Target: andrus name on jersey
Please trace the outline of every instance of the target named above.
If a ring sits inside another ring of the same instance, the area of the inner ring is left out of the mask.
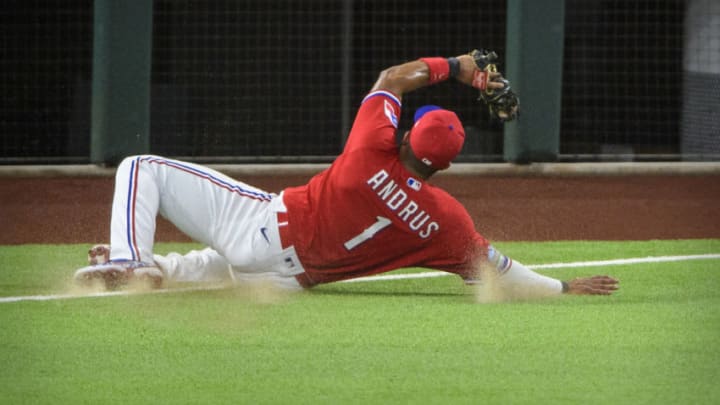
[[[408,224],[409,228],[417,233],[420,237],[424,239],[428,237],[434,232],[438,231],[440,227],[438,223],[432,220],[429,214],[418,205],[414,200],[410,199],[405,191],[393,180],[389,179],[389,175],[385,170],[381,169],[366,182],[376,192],[378,197],[404,222]]]

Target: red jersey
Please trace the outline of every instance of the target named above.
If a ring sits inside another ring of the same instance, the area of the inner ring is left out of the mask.
[[[448,271],[469,279],[474,276],[474,264],[486,251],[488,243],[475,229],[471,217],[460,203],[446,192],[413,175],[401,163],[395,137],[401,106],[399,98],[386,91],[375,91],[366,96],[358,112],[344,151],[329,168],[313,177],[308,184],[284,190],[283,199],[287,209],[290,242],[294,247],[312,284],[324,283],[380,273],[404,267],[424,267]]]

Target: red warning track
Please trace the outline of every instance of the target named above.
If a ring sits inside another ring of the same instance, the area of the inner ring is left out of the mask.
[[[480,233],[492,241],[526,240],[531,241],[567,240],[631,240],[697,238],[720,238],[720,175],[640,175],[618,176],[480,176],[464,174],[438,176],[433,183],[446,189],[467,207]],[[94,243],[108,241],[113,185],[113,177],[22,177],[2,176],[0,180],[0,244],[53,243]],[[261,175],[242,175],[242,181],[270,192],[278,192],[287,186],[301,184],[309,179],[310,174],[283,176]],[[162,218],[158,225],[156,241],[189,241],[186,237]]]

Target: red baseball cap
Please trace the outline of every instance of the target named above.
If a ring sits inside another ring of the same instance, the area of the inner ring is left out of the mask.
[[[465,137],[464,129],[460,121],[455,113],[434,105],[426,105],[417,110],[414,117],[414,123],[409,136],[409,144],[415,156],[426,165],[438,170],[447,169],[452,161],[462,149]]]

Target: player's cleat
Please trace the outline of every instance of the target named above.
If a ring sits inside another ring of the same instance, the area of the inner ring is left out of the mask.
[[[141,285],[156,289],[162,287],[164,277],[164,273],[155,265],[142,262],[125,260],[118,260],[109,262],[102,264],[95,264],[80,269],[75,272],[74,279],[77,284],[85,286],[91,286],[97,282],[102,282],[107,290],[115,290],[128,284],[137,282]]]
[[[91,265],[102,264],[107,263],[110,259],[110,245],[106,244],[97,244],[90,248],[88,252],[88,264]]]

